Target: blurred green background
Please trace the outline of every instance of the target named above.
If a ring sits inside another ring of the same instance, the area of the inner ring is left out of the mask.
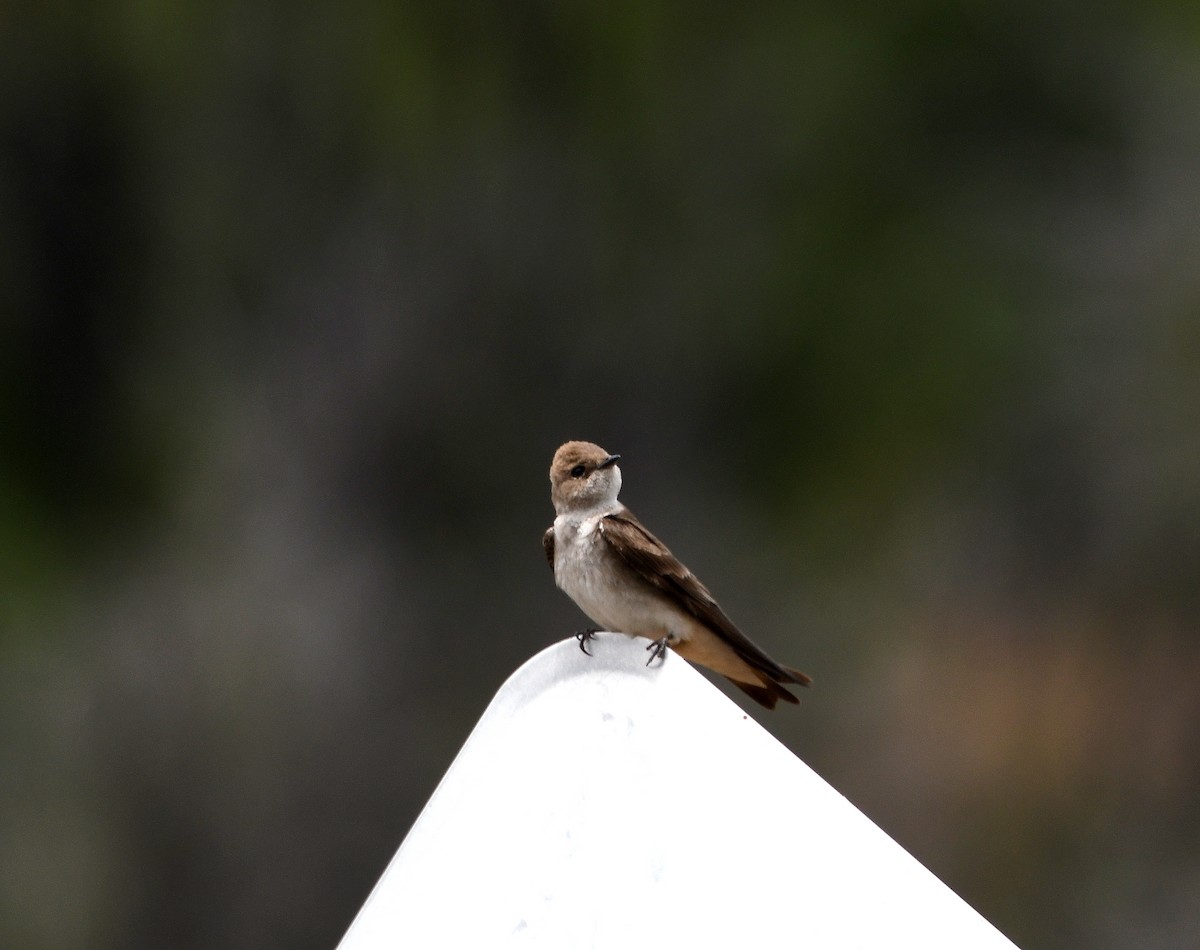
[[[552,517],[546,471],[560,441],[587,438],[624,455],[625,501],[695,569],[754,640],[817,679],[800,708],[754,715],[1023,948],[1171,948],[1193,944],[1200,927],[1200,9],[1191,1],[835,4],[276,2],[9,4],[0,14],[0,945],[16,948],[333,947],[496,688],[525,658],[584,624],[543,563],[539,536]]]

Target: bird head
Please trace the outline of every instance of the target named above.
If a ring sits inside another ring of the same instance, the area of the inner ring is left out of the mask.
[[[621,456],[609,453],[594,443],[582,441],[570,441],[559,447],[554,456],[550,470],[551,496],[557,514],[586,511],[614,505],[621,487],[621,472],[616,463]]]

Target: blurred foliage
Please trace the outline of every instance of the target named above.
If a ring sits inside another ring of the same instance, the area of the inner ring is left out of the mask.
[[[496,686],[522,659],[580,624],[547,575],[537,543],[551,516],[544,471],[560,440],[587,437],[625,455],[625,499],[691,563],[755,640],[818,678],[802,709],[770,718],[770,728],[1023,947],[1181,946],[1200,929],[1200,712],[1197,580],[1200,566],[1200,20],[1192,3],[760,4],[723,8],[664,3],[174,3],[10,5],[0,16],[0,945],[20,947],[334,945]]]

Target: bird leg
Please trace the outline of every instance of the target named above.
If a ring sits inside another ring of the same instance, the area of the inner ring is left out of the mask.
[[[661,658],[665,663],[665,653],[669,645],[673,638],[669,634],[651,642],[646,648],[647,651],[651,651],[651,655],[646,664],[649,667],[653,661]]]
[[[573,635],[578,640],[581,651],[586,655],[591,656],[592,654],[588,650],[586,646],[587,642],[593,639],[595,635],[599,632],[598,628],[587,628],[577,632]]]

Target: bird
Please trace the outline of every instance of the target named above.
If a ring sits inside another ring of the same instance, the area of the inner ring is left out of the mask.
[[[617,456],[588,441],[567,441],[555,451],[550,469],[551,498],[557,517],[543,535],[543,548],[557,584],[599,628],[650,639],[648,664],[665,656],[667,649],[720,674],[766,708],[774,709],[778,701],[800,702],[786,685],[809,686],[813,680],[804,673],[776,662],[739,630],[696,576],[617,499],[623,482]],[[585,653],[587,640],[598,630],[589,629],[576,634]]]

